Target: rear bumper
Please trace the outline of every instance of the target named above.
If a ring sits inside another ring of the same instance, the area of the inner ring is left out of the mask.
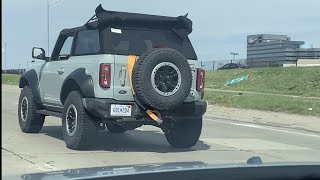
[[[124,119],[127,118],[131,119],[135,118],[135,119],[139,118],[148,117],[148,116],[143,109],[138,106],[135,102],[129,101],[119,101],[112,99],[89,98],[83,98],[83,102],[84,106],[88,111],[91,114],[97,117],[115,119],[120,118]],[[173,110],[164,111],[160,111],[161,114],[164,118],[164,116],[168,116],[191,119],[192,118],[199,118],[203,116],[206,111],[207,107],[207,103],[204,101],[199,101],[195,102],[189,103],[184,103],[180,106],[177,108]],[[111,104],[132,105],[132,115],[129,117],[121,117],[111,116],[110,114],[110,110]]]

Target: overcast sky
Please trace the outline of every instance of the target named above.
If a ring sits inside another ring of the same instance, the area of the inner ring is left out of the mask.
[[[193,22],[193,31],[190,37],[196,51],[200,60],[207,61],[212,60],[231,59],[230,51],[240,53],[239,58],[246,58],[246,36],[252,34],[267,33],[284,34],[288,35],[294,40],[301,40],[316,47],[320,47],[320,15],[319,10],[320,4],[320,0],[222,0],[218,1],[214,0],[198,0],[194,1],[180,0],[159,0],[155,1],[149,0],[89,0],[66,0],[50,12],[50,53],[61,29],[83,25],[94,13],[95,8],[101,3],[106,10],[121,11],[173,16],[183,15],[189,13],[189,17]],[[46,0],[2,0],[2,58],[4,53],[4,41],[7,41],[7,68],[17,68],[20,63],[22,68],[26,67],[28,60],[30,66],[31,56],[31,50],[33,46],[47,48],[47,31]]]

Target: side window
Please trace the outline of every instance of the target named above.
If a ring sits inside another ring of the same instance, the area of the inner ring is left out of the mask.
[[[79,32],[77,37],[75,50],[74,54],[77,55],[92,54],[96,54],[100,52],[99,32],[98,30],[97,30],[89,30],[85,31],[81,31]]]
[[[69,36],[65,41],[61,49],[59,54],[59,58],[61,58],[63,56],[70,56],[72,45],[74,37]]]

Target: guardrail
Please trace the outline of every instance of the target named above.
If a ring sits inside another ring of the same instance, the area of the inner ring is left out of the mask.
[[[7,74],[21,74],[25,73],[26,69],[8,69],[6,70],[2,70],[2,73]]]

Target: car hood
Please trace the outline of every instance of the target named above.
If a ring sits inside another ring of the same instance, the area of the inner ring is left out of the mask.
[[[193,172],[204,170],[221,170],[230,170],[227,174],[231,172],[231,170],[244,168],[271,167],[279,167],[280,169],[284,167],[305,167],[305,169],[313,170],[314,169],[320,169],[320,163],[317,164],[313,163],[268,163],[262,164],[262,162],[258,160],[254,159],[250,161],[250,158],[247,163],[233,164],[208,164],[201,162],[178,162],[159,164],[161,163],[151,164],[143,164],[131,165],[115,166],[95,167],[91,168],[71,169],[41,173],[29,174],[22,175],[21,178],[30,180],[37,179],[44,179],[48,180],[53,179],[72,179],[93,178],[104,177],[109,178],[121,176],[141,175],[166,173],[170,172],[177,173],[185,171],[195,171]],[[280,172],[284,172],[283,168]],[[247,172],[251,172],[251,169]],[[302,172],[306,172],[304,169]],[[226,172],[222,173],[226,175]],[[292,169],[288,171],[289,173]]]

